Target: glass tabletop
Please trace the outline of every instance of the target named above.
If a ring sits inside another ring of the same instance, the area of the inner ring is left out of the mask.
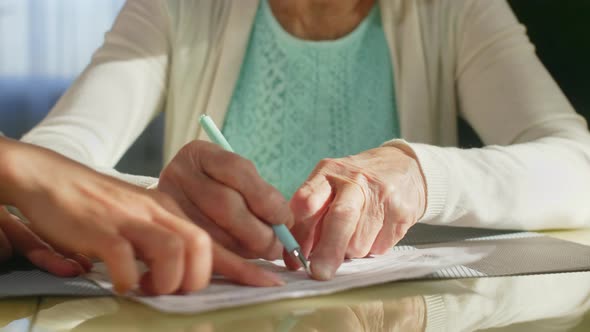
[[[68,298],[10,299],[0,301],[0,331],[171,331],[204,331],[208,332],[241,331],[467,331],[479,330],[500,331],[590,331],[590,272],[568,273],[489,278],[397,282],[349,291],[327,296],[282,301],[230,309],[195,315],[175,315],[160,313],[135,302],[113,297],[85,298]],[[553,236],[588,244],[590,240],[590,231],[551,232]]]

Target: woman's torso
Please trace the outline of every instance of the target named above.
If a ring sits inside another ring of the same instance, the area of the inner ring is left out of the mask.
[[[273,15],[267,0],[263,0],[257,13],[239,78],[225,120],[224,133],[236,151],[254,162],[263,178],[275,186],[289,198],[311,172],[320,159],[348,156],[379,146],[384,142],[398,136],[392,68],[389,51],[382,27],[379,9],[377,4],[354,31],[339,39],[330,41],[305,41],[292,36],[282,28]]]

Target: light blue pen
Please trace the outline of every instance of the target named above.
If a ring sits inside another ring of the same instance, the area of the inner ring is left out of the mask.
[[[272,227],[274,232],[289,254],[301,263],[307,273],[311,275],[310,265],[306,258],[302,255],[300,246],[295,239],[286,226],[284,224],[280,225],[273,225]],[[234,152],[229,143],[210,117],[206,115],[202,115],[200,118],[200,123],[208,136],[212,141],[220,146],[225,150]]]

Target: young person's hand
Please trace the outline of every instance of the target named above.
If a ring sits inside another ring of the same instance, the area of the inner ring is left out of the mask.
[[[105,262],[117,291],[123,293],[139,284],[144,291],[151,294],[164,294],[195,291],[208,285],[212,271],[222,274],[234,281],[251,285],[268,286],[281,284],[276,276],[245,261],[213,243],[207,233],[188,220],[181,210],[169,196],[157,191],[140,188],[101,174],[48,150],[25,144],[2,140],[0,159],[0,177],[3,181],[0,190],[0,203],[16,206],[30,222],[32,230],[41,238],[60,250],[99,258]],[[140,278],[135,262],[136,257],[145,262],[150,269]]]
[[[280,257],[282,246],[275,236],[270,225],[286,224],[290,227],[294,221],[286,200],[280,192],[262,179],[251,162],[234,153],[228,152],[214,144],[202,141],[193,141],[183,147],[161,174],[158,189],[172,196],[191,220],[204,229],[217,241],[225,247],[245,257],[272,259]]]
[[[0,206],[0,263],[17,256],[22,256],[38,267],[55,275],[63,277],[73,277],[90,271],[92,267],[92,263],[89,258],[81,254],[69,253],[60,253],[34,233],[31,229],[15,216],[10,214],[4,207]]]

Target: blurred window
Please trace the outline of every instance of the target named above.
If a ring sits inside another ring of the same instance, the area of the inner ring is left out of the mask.
[[[0,131],[12,138],[19,138],[43,118],[82,70],[86,67],[95,51],[103,42],[105,33],[109,28],[126,0],[0,0]],[[138,140],[118,165],[118,169],[127,172],[150,175],[157,175],[161,167],[161,138],[163,130],[162,118],[160,116]]]
[[[87,65],[93,53],[102,42],[104,34],[110,27],[125,0],[0,0],[0,77],[53,77],[65,79],[72,79]]]

